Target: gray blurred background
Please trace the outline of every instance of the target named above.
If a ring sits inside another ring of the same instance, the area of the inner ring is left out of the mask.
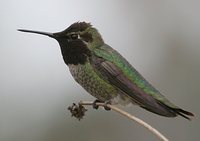
[[[73,23],[79,21],[91,22],[101,33],[106,43],[112,46],[130,61],[138,71],[168,98],[179,106],[187,110],[194,112],[196,116],[192,121],[187,121],[181,117],[173,118],[166,118],[151,113],[136,106],[127,108],[126,110],[149,123],[160,131],[171,140],[176,141],[186,141],[190,140],[195,141],[199,140],[200,120],[199,122],[200,106],[199,102],[200,94],[199,85],[200,79],[200,2],[195,0],[175,0],[171,1],[149,0],[103,0],[99,1],[89,0],[82,1],[78,0],[1,0],[0,3],[0,67],[0,141],[122,141],[129,141],[133,140],[144,141],[154,141],[158,139],[148,131],[135,123],[131,122],[120,115],[113,112],[108,112],[101,109],[97,111],[90,108],[83,120],[79,121],[72,117],[67,109],[72,103],[82,100],[95,100],[74,81],[62,59],[58,43],[56,41],[44,36],[22,33],[15,30],[21,28],[38,30],[51,32],[55,32],[63,30]]]

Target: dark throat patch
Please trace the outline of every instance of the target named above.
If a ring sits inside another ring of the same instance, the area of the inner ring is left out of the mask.
[[[81,64],[85,64],[87,62],[87,58],[91,56],[91,52],[83,42],[84,41],[78,40],[77,41],[67,42],[59,42],[60,46],[61,46],[61,50],[63,57],[64,61],[67,65],[70,64],[75,64],[73,65]]]

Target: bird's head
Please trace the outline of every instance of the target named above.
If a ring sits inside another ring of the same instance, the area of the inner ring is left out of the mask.
[[[104,42],[99,33],[90,23],[82,22],[76,22],[71,25],[66,29],[65,30],[60,32],[52,33],[37,31],[29,30],[19,29],[19,31],[33,33],[39,34],[46,35],[57,40],[58,41],[61,48],[61,53],[62,51],[63,58],[66,64],[83,64],[86,62],[87,58],[91,56],[91,53],[92,49],[93,49],[104,44]]]

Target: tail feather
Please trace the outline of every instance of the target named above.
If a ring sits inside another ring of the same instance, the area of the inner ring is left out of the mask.
[[[171,109],[179,115],[189,120],[191,120],[191,118],[187,116],[194,116],[194,114],[190,112],[186,111],[182,109],[173,109],[175,108]]]
[[[193,118],[194,114],[188,111],[183,110],[183,109],[171,107],[165,104],[158,101],[158,103],[160,106],[156,108],[147,107],[141,106],[143,108],[154,113],[158,114],[162,116],[171,117],[177,117],[175,116],[179,115],[185,118],[186,119],[191,120],[190,116],[192,116]]]
[[[186,119],[191,120],[190,116],[194,117],[194,114],[188,111],[184,110],[180,108],[177,108],[171,107],[163,103],[159,102],[160,105],[164,107],[165,107],[166,110],[173,115],[175,115],[171,117],[175,117],[175,116],[179,115],[185,118]]]

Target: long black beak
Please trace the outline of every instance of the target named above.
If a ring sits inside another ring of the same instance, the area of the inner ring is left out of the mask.
[[[48,36],[52,38],[55,38],[55,35],[53,33],[43,32],[39,31],[27,30],[23,29],[19,29],[17,30],[23,32],[34,33]]]

